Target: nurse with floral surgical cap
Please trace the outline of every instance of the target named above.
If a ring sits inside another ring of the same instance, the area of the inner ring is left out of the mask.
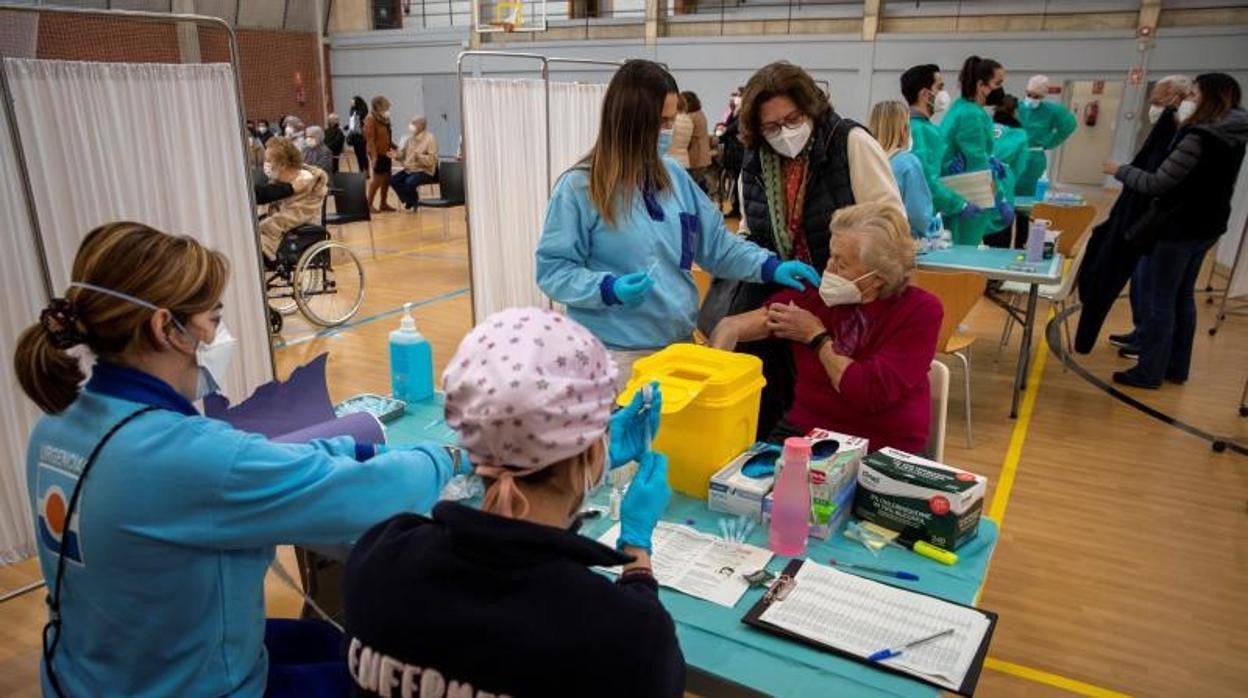
[[[660,602],[650,566],[651,535],[670,498],[666,457],[649,449],[649,436],[658,430],[659,398],[647,407],[639,393],[629,407],[612,414],[617,369],[603,344],[581,325],[559,314],[537,309],[509,309],[491,316],[469,333],[445,371],[446,416],[487,488],[480,510],[449,501],[436,505],[430,518],[412,514],[397,515],[369,530],[352,549],[344,581],[348,665],[360,695],[509,695],[682,696],[686,668],[672,621]],[[640,466],[622,502],[618,548],[612,549],[577,533],[578,514],[611,468],[636,460]],[[590,569],[595,567],[623,569],[616,580]]]

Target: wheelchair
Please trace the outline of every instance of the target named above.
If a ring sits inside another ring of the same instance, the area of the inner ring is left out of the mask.
[[[299,312],[312,323],[324,327],[338,326],[350,320],[359,310],[364,296],[364,269],[359,259],[349,247],[332,239],[323,226],[307,224],[285,232],[271,269],[266,269],[265,285],[271,331],[275,334],[281,331],[284,317]]]

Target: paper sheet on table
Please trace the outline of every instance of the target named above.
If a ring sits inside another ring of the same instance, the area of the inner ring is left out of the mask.
[[[992,186],[992,173],[988,170],[978,171],[940,177],[941,182],[968,201],[984,209],[992,208],[995,204]]]
[[[898,648],[908,642],[951,627],[955,629],[953,634],[906,650],[899,656],[882,663],[924,678],[955,691],[960,688],[991,623],[983,613],[935,598],[893,587],[817,564],[807,560],[796,575],[794,588],[783,601],[774,601],[761,616],[760,620],[834,648],[865,657],[885,648]]]
[[[662,585],[692,596],[731,608],[738,602],[749,586],[742,575],[765,567],[773,555],[768,550],[745,544],[728,543],[717,537],[699,532],[690,527],[659,521],[652,537],[651,563],[655,579]],[[614,549],[619,533],[620,525],[616,524],[598,539]]]
[[[239,430],[260,434],[279,442],[296,443],[338,436],[352,436],[359,443],[385,443],[384,429],[375,417],[366,414],[337,417],[329,395],[326,379],[327,353],[323,353],[308,363],[293,370],[288,380],[267,382],[241,403],[231,407],[227,398],[217,393],[204,398],[204,416],[222,420]]]

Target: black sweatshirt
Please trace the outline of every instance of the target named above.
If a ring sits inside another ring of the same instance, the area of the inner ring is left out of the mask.
[[[373,527],[352,548],[343,581],[349,666],[360,696],[374,696],[380,681],[391,678],[391,696],[419,696],[425,681],[430,695],[444,695],[436,688],[444,683],[447,696],[486,698],[537,696],[682,696],[686,670],[671,618],[658,600],[656,581],[647,574],[629,574],[614,582],[588,568],[623,564],[632,558],[570,531],[497,516],[446,501],[435,506],[432,519],[410,514],[397,515]]]

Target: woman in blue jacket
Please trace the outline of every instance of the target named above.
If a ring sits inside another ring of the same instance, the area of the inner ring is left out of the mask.
[[[888,156],[890,165],[904,204],[911,236],[920,242],[923,248],[927,248],[940,238],[942,227],[940,215],[935,212],[932,194],[924,175],[921,160],[910,150],[913,143],[911,131],[909,106],[899,101],[884,101],[876,104],[871,111],[869,127]]]
[[[801,290],[803,279],[817,287],[820,274],[800,261],[781,262],[775,255],[728,232],[721,212],[678,163],[659,154],[666,151],[677,112],[678,87],[664,67],[647,60],[630,60],[616,72],[605,96],[596,144],[587,156],[559,180],[549,202],[542,236],[536,254],[538,284],[551,299],[568,307],[568,314],[598,337],[612,353],[620,368],[619,385],[628,382],[632,363],[643,356],[691,337],[698,308],[698,293],[690,270],[695,262],[715,277],[779,283]]]
[[[45,695],[228,695],[261,696],[270,668],[265,646],[264,578],[278,544],[347,544],[377,522],[402,511],[428,511],[453,473],[452,459],[437,445],[390,451],[344,437],[304,444],[278,444],[199,415],[192,405],[220,378],[234,346],[223,324],[220,299],[228,277],[226,258],[188,237],[174,237],[137,223],[112,223],[93,230],[79,248],[66,297],[55,299],[19,340],[13,365],[25,393],[46,413],[33,430],[28,451],[27,478],[42,571],[49,590],[49,622],[44,631],[43,691]],[[82,374],[71,349],[82,345],[99,358],[81,392]]]

